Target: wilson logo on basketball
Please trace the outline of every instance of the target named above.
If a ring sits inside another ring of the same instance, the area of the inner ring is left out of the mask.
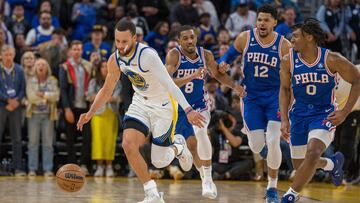
[[[79,176],[73,173],[65,173],[65,178],[77,180],[83,180],[83,177],[81,176]]]

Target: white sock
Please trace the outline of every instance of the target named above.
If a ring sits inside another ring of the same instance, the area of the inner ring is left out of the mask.
[[[272,188],[277,188],[277,186],[278,178],[274,178],[276,179],[270,177],[269,175],[268,178],[268,182],[267,189]]]
[[[156,182],[153,180],[151,180],[143,184],[144,189],[145,193],[148,193],[146,194],[152,193],[158,195],[158,192]]]
[[[288,191],[284,194],[284,196],[290,194],[294,195],[296,197],[300,194],[294,190],[290,187]]]
[[[198,171],[200,175],[200,176],[202,180],[204,176],[203,167],[198,168],[197,166],[196,168]]]
[[[203,170],[204,178],[204,180],[207,180],[212,181],[212,166],[202,166]]]
[[[334,164],[332,160],[328,158],[325,158],[327,162],[327,163],[323,168],[323,170],[328,171],[332,171],[334,167]]]

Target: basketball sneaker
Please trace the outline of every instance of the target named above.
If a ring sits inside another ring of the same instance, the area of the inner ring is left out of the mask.
[[[297,201],[298,199],[298,198],[294,196],[296,195],[290,194],[286,194],[288,195],[284,195],[281,200],[281,203],[293,203]]]
[[[278,192],[276,188],[270,188],[266,190],[266,193],[265,198],[267,203],[279,203],[278,196]]]
[[[145,197],[143,201],[137,203],[165,203],[164,198],[163,200],[164,193],[162,192],[158,192],[160,193],[155,194],[157,193],[145,193]]]
[[[185,171],[189,171],[192,167],[193,163],[193,159],[192,155],[190,151],[187,147],[186,141],[182,135],[176,134],[175,137],[174,145],[176,146],[177,149],[181,148],[175,145],[181,145],[182,149],[178,154],[176,157],[179,161],[181,168]]]
[[[217,196],[217,190],[216,186],[212,180],[203,180],[202,183],[202,196],[210,199],[215,199]]]
[[[332,171],[331,170],[332,181],[335,186],[337,186],[341,185],[343,179],[344,173],[343,169],[342,169],[344,162],[344,155],[340,152],[336,152],[331,158],[334,164],[334,167]]]
[[[94,177],[102,177],[104,174],[104,166],[102,165],[98,165],[96,170],[94,174]]]

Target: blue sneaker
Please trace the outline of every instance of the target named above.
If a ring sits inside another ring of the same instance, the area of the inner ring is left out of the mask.
[[[294,196],[296,195],[290,194],[286,194],[288,195],[284,195],[281,200],[281,203],[293,203],[298,199]]]
[[[279,203],[278,194],[278,192],[276,188],[270,188],[266,190],[266,197],[265,195],[266,201],[268,203]]]
[[[332,171],[330,172],[332,177],[332,181],[335,186],[340,186],[343,180],[344,172],[342,168],[343,168],[344,160],[344,155],[340,152],[336,152],[331,158],[334,164],[334,167]]]

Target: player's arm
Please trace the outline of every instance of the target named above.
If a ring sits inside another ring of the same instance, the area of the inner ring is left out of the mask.
[[[174,48],[171,50],[170,50],[166,57],[166,67],[169,74],[173,77],[173,75],[177,70],[177,65],[179,62],[179,52]],[[185,77],[177,78],[173,78],[173,80],[178,87],[181,87],[187,83],[190,82],[203,74],[204,70],[203,68],[197,70],[193,73],[192,74]]]
[[[185,97],[182,93],[178,86],[177,87],[167,71],[161,60],[155,51],[151,49],[146,49],[141,56],[139,64],[147,70],[151,71],[156,78],[157,78],[161,85],[167,89],[183,109],[187,116],[190,123],[196,125],[200,127],[204,127],[204,119],[205,119],[202,115],[197,112],[195,112],[187,101]]]
[[[290,60],[289,53],[282,58],[280,66],[280,81],[281,79],[280,88],[279,103],[280,107],[281,119],[281,128],[282,136],[283,136],[285,140],[289,141],[290,131],[290,127],[288,115],[289,108],[291,97],[291,79],[290,64]]]
[[[215,60],[213,55],[210,51],[206,50],[204,50],[206,65],[209,71],[214,78],[221,83],[232,89],[238,93],[240,97],[244,97],[245,96],[245,92],[243,87],[242,86],[237,84],[232,80],[228,74],[223,74],[219,72],[219,70],[218,66],[219,66]]]
[[[90,109],[86,114],[82,114],[79,120],[77,125],[78,129],[82,130],[82,126],[91,119],[91,118],[96,111],[108,102],[111,98],[114,89],[120,77],[121,72],[120,69],[116,63],[116,59],[114,54],[113,53],[108,60],[107,65],[108,73],[107,75],[103,86],[96,95],[96,96],[93,103],[90,108]]]
[[[247,41],[249,37],[249,31],[245,31],[245,32],[240,33],[236,38],[234,42],[223,56],[216,61],[221,65],[225,63],[227,64],[231,64],[244,50],[246,46]],[[221,72],[223,72],[222,70]]]
[[[334,111],[328,116],[328,120],[335,126],[341,124],[350,112],[357,101],[359,97],[360,93],[360,74],[359,70],[355,66],[355,65],[350,62],[344,57],[338,53],[330,52],[328,55],[326,62],[327,66],[332,73],[337,73],[347,82],[351,84],[351,88],[347,102],[342,110]]]
[[[281,58],[282,58],[290,53],[289,52],[289,51],[292,46],[290,42],[290,41],[283,37],[282,43],[281,46],[281,50],[280,48],[281,52]]]

